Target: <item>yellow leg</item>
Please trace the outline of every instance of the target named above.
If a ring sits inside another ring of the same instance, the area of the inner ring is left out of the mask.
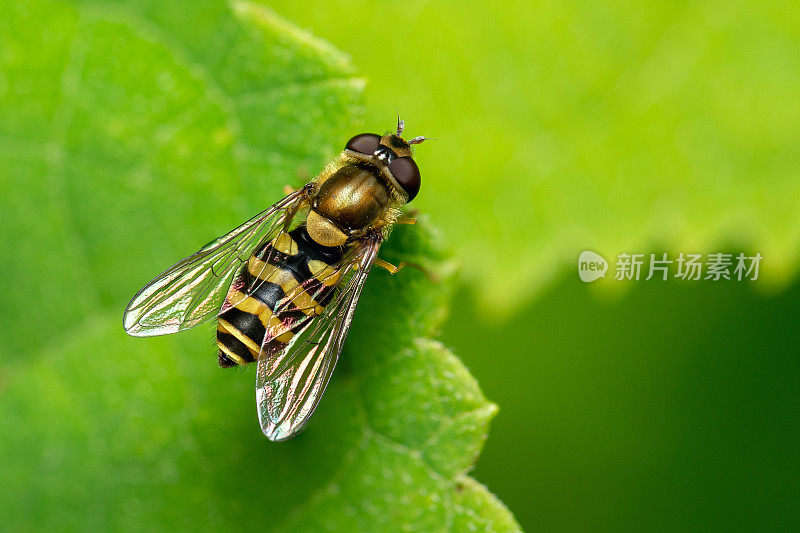
[[[440,282],[440,277],[420,264],[402,261],[396,266],[379,258],[375,258],[373,265],[383,268],[392,274],[396,274],[406,266],[414,268],[420,271],[432,282]]]
[[[288,185],[284,185],[283,189],[283,193],[286,195],[288,195],[295,191],[296,189],[290,185],[286,184]]]
[[[383,268],[390,272],[391,274],[395,274],[401,270],[406,264],[402,262],[397,266],[391,264],[377,257],[374,262],[375,265]]]
[[[419,211],[416,209],[410,209],[405,212],[403,216],[399,217],[396,221],[397,224],[408,224],[412,225],[417,223],[416,215]]]

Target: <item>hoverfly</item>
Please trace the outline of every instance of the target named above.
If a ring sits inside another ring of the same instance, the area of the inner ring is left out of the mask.
[[[404,123],[398,119],[396,133],[377,134],[365,133],[352,137],[338,158],[326,166],[317,177],[245,223],[172,266],[141,289],[130,302],[124,312],[124,327],[128,334],[139,337],[175,333],[216,318],[217,322],[216,340],[221,368],[257,362],[256,399],[260,425],[265,436],[274,441],[286,440],[301,431],[319,403],[341,351],[365,281],[373,263],[395,273],[401,268],[377,258],[378,250],[395,223],[416,223],[415,219],[401,216],[401,208],[418,194],[421,175],[411,149],[426,138],[402,139]]]

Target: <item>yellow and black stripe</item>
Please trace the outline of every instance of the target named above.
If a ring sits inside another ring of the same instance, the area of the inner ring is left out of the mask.
[[[332,297],[341,273],[333,266],[343,257],[344,251],[341,247],[329,248],[316,243],[308,234],[304,224],[288,233],[281,233],[272,241],[254,251],[232,285],[226,298],[226,310],[219,315],[217,332],[218,360],[221,367],[247,364],[256,360],[263,349],[264,356],[277,353],[314,318],[322,313]]]

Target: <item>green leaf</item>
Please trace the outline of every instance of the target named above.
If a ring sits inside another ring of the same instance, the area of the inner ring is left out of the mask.
[[[217,368],[211,324],[167,338],[135,339],[124,335],[120,318],[125,302],[150,276],[277,200],[284,183],[301,184],[339,150],[361,112],[362,83],[345,55],[250,2],[25,2],[4,2],[0,24],[0,198],[3,289],[0,295],[0,433],[0,515],[4,524],[26,529],[194,529],[407,529],[412,530],[519,529],[510,513],[484,488],[465,475],[479,454],[495,409],[457,358],[431,338],[445,315],[455,268],[424,215],[419,225],[398,227],[381,253],[388,260],[414,263],[395,277],[377,269],[368,281],[340,364],[318,411],[304,433],[287,443],[270,443],[259,432],[255,410],[253,368],[228,372]]]

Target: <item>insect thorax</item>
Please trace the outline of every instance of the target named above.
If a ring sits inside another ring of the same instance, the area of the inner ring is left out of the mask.
[[[343,245],[349,238],[362,235],[372,228],[381,229],[393,220],[399,199],[382,177],[376,167],[361,161],[344,160],[334,168],[322,174],[312,195],[310,212],[307,221],[309,232],[314,239],[327,246]]]

